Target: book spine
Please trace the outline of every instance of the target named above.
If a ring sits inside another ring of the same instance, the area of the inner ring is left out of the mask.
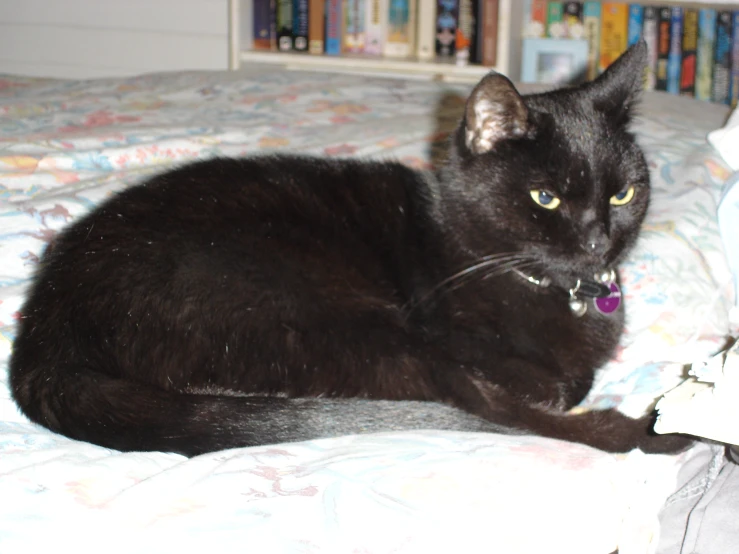
[[[273,44],[272,31],[273,26],[272,19],[273,12],[270,0],[254,0],[253,7],[253,49],[258,50],[270,50]]]
[[[277,14],[276,18],[277,24],[277,43],[279,51],[288,51],[292,50],[293,44],[293,0],[277,0]]]
[[[627,47],[628,17],[628,7],[625,3],[609,2],[604,2],[602,5],[602,14],[600,58],[600,71],[603,71],[625,51]]]
[[[325,0],[310,0],[309,7],[309,28],[308,33],[309,53],[319,55],[324,53],[324,40],[325,18]]]
[[[658,46],[658,56],[656,76],[656,90],[666,91],[668,79],[668,58],[670,49],[671,37],[671,19],[670,8],[659,8]]]
[[[698,9],[687,8],[684,13],[683,22],[682,51],[682,58],[680,74],[680,94],[690,96],[695,96],[698,32]]]
[[[530,8],[524,20],[523,38],[542,38],[546,36],[546,28],[548,3],[547,0],[530,0]]]
[[[715,9],[707,8],[699,10],[698,27],[698,40],[696,62],[696,77],[695,98],[705,101],[710,101],[712,98],[712,88],[714,57],[716,34],[717,13]]]
[[[645,70],[645,90],[656,90],[656,77],[658,60],[659,42],[659,8],[651,6],[645,6],[644,13],[644,20],[642,33],[647,47],[647,62]]]
[[[384,46],[384,55],[390,57],[405,57],[410,56],[413,50],[412,9],[413,5],[407,0],[389,0],[388,7],[388,14],[385,45]]]
[[[733,12],[732,35],[732,51],[731,58],[732,60],[730,85],[729,102],[732,107],[736,107],[739,103],[739,9]]]
[[[344,13],[345,31],[343,36],[344,42],[344,52],[359,53],[364,52],[365,48],[366,33],[365,26],[365,8],[363,0],[345,0],[344,7]]]
[[[731,66],[731,34],[732,16],[731,11],[726,10],[721,10],[717,14],[716,40],[713,75],[712,92],[712,101],[718,103],[728,104],[729,100],[729,86]]]
[[[366,13],[365,21],[366,23],[366,30],[365,53],[372,55],[382,55],[384,47],[387,22],[388,9],[387,0],[368,0],[365,5]]]
[[[342,20],[342,0],[326,0],[326,24],[325,47],[325,53],[331,55],[337,55],[341,54]]]
[[[629,14],[627,38],[627,43],[629,47],[637,43],[641,38],[643,33],[644,13],[644,7],[639,4],[630,4],[629,9]]]
[[[277,4],[278,0],[270,0],[270,30],[271,50],[278,51],[278,31],[277,12],[278,8]]]
[[[482,64],[483,48],[483,23],[484,23],[482,11],[485,0],[472,0],[472,8],[473,20],[470,50],[470,63]],[[496,20],[497,18],[497,6],[496,8]],[[495,35],[497,41],[497,29]]]
[[[456,45],[456,37],[459,15],[459,3],[455,0],[438,0],[437,4],[436,19],[436,54],[441,57],[449,57],[455,55]]]
[[[583,20],[585,37],[588,43],[587,80],[593,80],[599,75],[600,32],[601,26],[601,6],[600,2],[594,1],[584,2],[583,9]]]
[[[293,48],[294,50],[303,52],[308,50],[308,28],[309,24],[308,13],[308,0],[293,0]]]
[[[481,0],[480,12],[482,21],[480,36],[477,41],[481,46],[481,54],[480,61],[484,66],[491,67],[496,65],[497,61],[498,33],[499,9],[499,0]]]
[[[455,42],[455,55],[457,65],[466,65],[470,62],[473,36],[474,32],[475,18],[473,11],[473,0],[459,0],[459,16]]]
[[[434,2],[427,1],[425,2],[419,2],[418,9],[418,26],[417,35],[416,54],[419,60],[424,61],[432,60],[435,55],[435,38],[434,34],[435,24],[436,6]]]
[[[552,38],[564,38],[565,34],[565,31],[563,19],[563,6],[562,2],[549,1],[547,5],[547,9],[546,36]]]
[[[583,6],[582,2],[576,1],[568,1],[563,4],[563,16],[564,32],[566,37],[574,39],[580,39],[584,37],[583,16]]]
[[[683,12],[682,7],[672,7],[670,11],[670,47],[668,57],[668,65],[667,70],[668,76],[667,91],[672,94],[680,94],[680,77],[682,54],[682,46]]]

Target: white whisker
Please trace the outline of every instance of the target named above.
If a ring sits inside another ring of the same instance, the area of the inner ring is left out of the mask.
[[[437,295],[444,294],[456,290],[470,282],[473,277],[477,277],[483,269],[490,269],[481,274],[480,280],[496,277],[517,269],[529,269],[537,263],[526,255],[514,253],[499,253],[480,257],[471,265],[441,281],[423,296],[408,306],[407,316],[415,309]]]

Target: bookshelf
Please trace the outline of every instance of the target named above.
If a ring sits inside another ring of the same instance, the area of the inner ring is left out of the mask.
[[[515,80],[519,79],[520,70],[523,2],[519,0],[499,0],[497,44],[497,63],[493,68],[474,64],[457,65],[453,62],[418,61],[412,58],[404,59],[345,54],[339,55],[275,52],[251,49],[252,34],[251,15],[252,3],[248,0],[229,0],[229,65],[232,70],[252,64],[266,64],[277,65],[289,70],[320,70],[333,72],[402,77],[453,82],[475,82],[492,69],[504,74]],[[427,3],[433,0],[419,0]]]
[[[739,0],[643,0],[638,2],[610,1],[566,1],[528,0],[524,16],[524,25],[522,81],[558,84],[585,77],[591,79],[609,65],[630,45],[641,39],[646,41],[648,49],[644,86],[646,90],[654,90],[696,98],[700,100],[736,105],[739,94],[739,62],[737,51],[739,44]]]
[[[521,79],[521,71],[524,0],[499,0],[499,11],[497,45],[497,64],[491,67],[472,64],[459,66],[452,62],[439,62],[348,54],[337,55],[298,53],[255,50],[251,49],[253,28],[251,18],[252,0],[229,0],[229,67],[234,70],[254,64],[275,65],[288,70],[313,70],[370,75],[403,77],[454,82],[476,82],[491,69],[498,71],[517,81]],[[739,10],[739,3],[735,0],[641,0],[641,4],[654,6],[677,5],[688,7],[709,7]],[[437,0],[417,0],[421,2],[429,2]]]

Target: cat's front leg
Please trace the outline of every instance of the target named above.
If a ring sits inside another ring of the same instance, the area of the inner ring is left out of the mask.
[[[557,369],[545,367],[525,359],[511,357],[501,360],[483,371],[476,371],[476,379],[489,381],[503,388],[512,395],[530,405],[537,405],[543,408],[561,411],[566,411],[578,404],[586,395],[592,385],[592,375],[588,374],[581,377],[573,377],[563,374]]]
[[[466,380],[456,379],[448,383],[449,389],[455,391],[450,403],[489,421],[540,436],[581,443],[609,452],[626,452],[636,448],[649,453],[668,453],[683,450],[692,444],[692,439],[679,435],[658,435],[653,430],[653,417],[649,415],[637,419],[631,418],[615,410],[598,410],[576,413],[568,412],[543,402],[534,402],[532,394],[515,394],[500,384],[484,378],[477,372],[469,372]],[[557,390],[556,383],[550,381],[550,387],[533,387],[537,391]]]

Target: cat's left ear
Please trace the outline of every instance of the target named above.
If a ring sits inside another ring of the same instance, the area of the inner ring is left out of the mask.
[[[463,134],[466,147],[473,153],[479,154],[493,150],[495,144],[501,140],[523,136],[528,130],[528,111],[522,98],[511,82],[504,76],[495,72],[490,72],[475,87],[466,103]]]
[[[621,124],[628,124],[631,118],[633,108],[638,103],[640,95],[644,87],[644,78],[647,59],[647,45],[643,39],[631,47],[607,68],[605,72],[592,82],[585,86],[591,96],[594,106]]]

